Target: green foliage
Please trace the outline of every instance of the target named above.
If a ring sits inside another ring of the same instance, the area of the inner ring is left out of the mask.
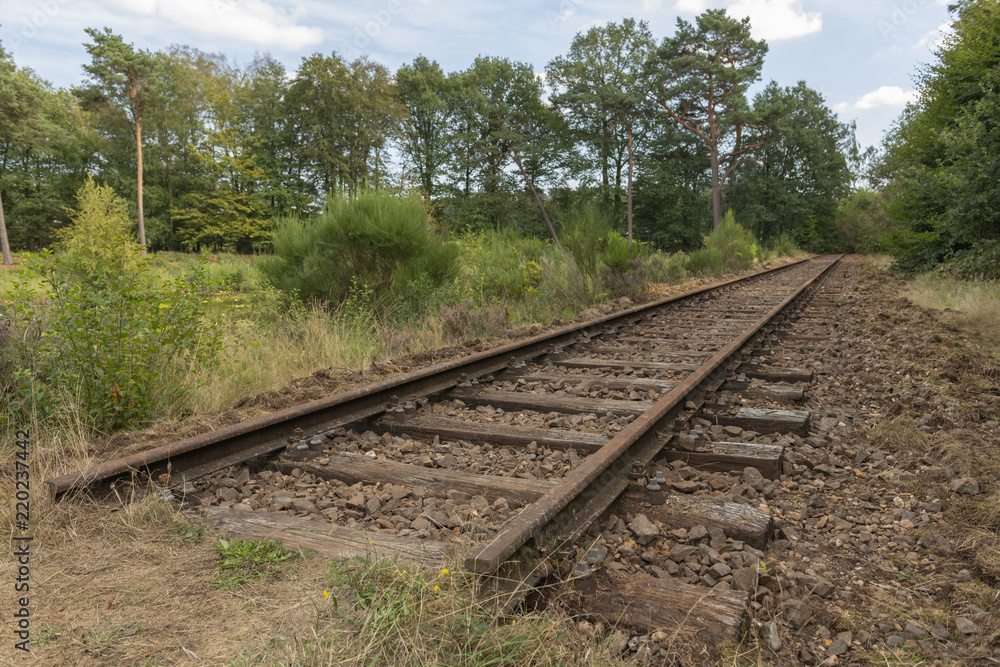
[[[439,286],[455,274],[458,249],[454,243],[443,240],[433,228],[419,200],[400,198],[387,193],[365,192],[353,198],[344,197],[331,200],[325,212],[313,219],[287,218],[279,221],[273,236],[275,255],[260,261],[260,270],[276,287],[287,293],[295,293],[306,299],[317,299],[337,304],[345,302],[359,288],[371,291],[377,306],[384,306],[415,282],[426,281],[430,287]]]
[[[686,266],[688,259],[684,253],[680,252],[669,254],[656,252],[651,254],[645,262],[645,269],[651,281],[665,283],[679,283],[687,279],[688,273]]]
[[[77,195],[77,209],[71,214],[72,224],[56,233],[58,248],[62,254],[61,266],[74,278],[91,285],[106,285],[113,277],[134,272],[143,250],[133,239],[127,203],[115,194],[112,188],[96,184],[89,176]]]
[[[735,222],[735,215],[732,210],[728,210],[717,228],[705,237],[702,248],[690,254],[687,268],[691,273],[720,276],[728,272],[747,270],[752,267],[759,254],[760,249],[757,241],[752,232]]]
[[[217,328],[204,319],[204,295],[195,285],[205,281],[197,271],[193,280],[157,280],[151,273],[149,260],[140,256],[122,215],[123,204],[112,192],[89,181],[80,191],[80,208],[75,215],[76,224],[62,235],[66,253],[29,256],[23,263],[3,311],[9,317],[13,343],[5,351],[14,384],[2,399],[7,411],[38,414],[59,420],[80,419],[84,424],[103,431],[139,426],[183,407],[192,387],[188,374],[193,367],[212,364],[220,344]]]
[[[802,82],[793,87],[779,87],[773,80],[754,100],[755,113],[767,122],[768,141],[744,154],[754,160],[740,168],[735,181],[727,193],[727,205],[741,212],[741,221],[766,243],[785,233],[792,235],[797,243],[821,251],[848,250],[849,240],[842,235],[837,223],[837,203],[848,193],[852,176],[845,154],[853,145],[853,127],[838,121],[835,113],[827,106],[822,96]]]
[[[884,194],[862,188],[854,191],[839,202],[836,215],[838,232],[845,238],[850,247],[866,252],[879,252],[885,250],[895,226],[886,211]]]
[[[223,539],[213,546],[219,552],[220,560],[218,567],[223,571],[210,583],[223,590],[230,590],[267,576],[277,576],[280,572],[279,564],[293,557],[295,553],[283,547],[282,541],[240,540],[227,541]]]
[[[752,40],[749,17],[739,20],[728,16],[725,9],[711,9],[696,17],[696,26],[678,18],[675,34],[665,40],[647,64],[646,69],[656,102],[668,111],[672,120],[707,149],[714,165],[711,178],[714,227],[719,227],[722,215],[722,188],[743,161],[742,156],[753,145],[749,143],[752,128],[758,130],[761,143],[764,137],[763,123],[747,105],[745,94],[749,86],[758,80],[768,48],[764,40]]]
[[[770,250],[779,256],[795,256],[801,254],[802,250],[789,233],[784,232],[774,239],[770,245]]]
[[[888,248],[897,259],[896,268],[908,273],[946,264],[959,273],[972,276],[989,274],[993,245],[1000,240],[1000,175],[995,155],[1000,151],[1000,75],[996,74],[1000,58],[1000,13],[992,0],[973,0],[952,5],[954,31],[937,53],[937,61],[919,74],[920,99],[906,110],[884,142],[884,153],[873,175],[884,186],[888,212],[901,226],[889,239]]]
[[[653,125],[652,110],[648,102],[643,66],[657,46],[647,22],[626,18],[620,25],[613,22],[591,28],[576,35],[566,55],[555,58],[546,67],[546,80],[553,88],[552,102],[566,115],[575,139],[588,148],[580,159],[591,172],[600,175],[599,187],[603,211],[621,214],[623,174],[628,166],[627,144],[629,129],[632,133],[634,149],[640,150]]]

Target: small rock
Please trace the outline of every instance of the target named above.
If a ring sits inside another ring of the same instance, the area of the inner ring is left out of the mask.
[[[960,634],[967,635],[977,634],[981,632],[981,628],[975,623],[966,617],[958,616],[955,620],[956,629]]]
[[[786,620],[794,630],[798,630],[805,626],[813,616],[813,610],[807,602],[798,600],[792,600],[784,605],[784,615]]]
[[[659,535],[659,530],[644,514],[640,514],[629,524],[629,528],[637,538],[644,539],[650,539]]]
[[[291,506],[295,511],[313,513],[318,511],[314,503],[305,498],[294,498],[291,502]]]
[[[953,491],[965,495],[979,495],[980,489],[978,484],[974,478],[961,478],[950,481],[949,487]]]
[[[838,634],[837,638],[831,643],[827,650],[827,657],[839,656],[847,652],[853,639],[853,636],[851,632],[844,632]]]
[[[923,638],[928,632],[926,627],[917,621],[909,620],[906,624],[904,632],[909,635],[916,638]]]
[[[703,539],[709,535],[708,529],[704,526],[694,526],[689,532],[689,537],[692,541],[696,542]]]
[[[780,652],[782,646],[778,630],[778,625],[776,621],[770,621],[762,626],[760,634],[762,640],[769,649],[775,653]]]
[[[758,576],[758,568],[754,566],[749,567],[744,567],[737,570],[733,573],[732,582],[732,589],[749,592],[754,592],[757,586]]]
[[[886,642],[887,647],[891,648],[895,648],[904,645],[905,641],[903,637],[899,635],[891,635],[887,637]]]

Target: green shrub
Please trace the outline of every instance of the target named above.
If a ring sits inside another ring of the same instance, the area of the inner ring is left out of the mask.
[[[703,248],[691,252],[688,256],[685,269],[692,274],[707,276],[720,276],[724,274],[726,270],[726,263],[724,254],[719,248]]]
[[[192,388],[188,372],[195,366],[212,364],[219,346],[217,329],[203,319],[204,296],[189,283],[174,280],[161,285],[150,279],[145,260],[95,285],[64,279],[67,269],[58,256],[47,253],[25,261],[6,310],[17,333],[15,345],[7,350],[15,381],[12,390],[3,397],[7,410],[25,413],[36,410],[38,414],[60,418],[76,418],[101,432],[140,426],[183,406]],[[41,280],[42,293],[36,292],[29,281],[33,277]]]
[[[646,271],[651,281],[663,283],[678,283],[687,279],[688,273],[685,267],[688,259],[682,251],[669,255],[657,252],[649,255],[645,260]]]
[[[581,272],[596,284],[600,284],[603,257],[607,246],[608,237],[612,230],[610,221],[595,204],[565,211],[559,216],[562,228],[560,238],[563,244],[569,250]]]
[[[121,273],[133,270],[142,253],[141,247],[133,241],[127,203],[115,194],[112,188],[98,185],[89,177],[77,193],[78,209],[70,212],[73,223],[66,228],[56,232],[57,248],[63,255],[59,267],[71,277],[89,284],[104,283]]]
[[[540,260],[554,250],[547,241],[533,237],[523,237],[511,232],[494,231],[466,232],[459,241],[461,249],[458,293],[464,298],[470,298],[485,304],[499,300],[520,299],[537,292],[542,278]]]
[[[704,237],[702,249],[690,253],[687,269],[693,273],[720,276],[731,271],[747,270],[752,267],[759,254],[759,245],[751,230],[744,228],[736,223],[733,211],[728,210],[717,228]]]
[[[434,229],[420,201],[416,199],[404,199],[382,192],[368,192],[353,198],[333,199],[322,214],[311,219],[289,218],[278,221],[273,237],[275,255],[258,262],[261,273],[276,287],[287,293],[295,293],[304,299],[316,299],[337,304],[347,301],[355,289],[371,290],[374,304],[384,306],[394,303],[392,298],[412,283],[423,280],[432,287],[441,285],[455,274],[458,249],[456,244],[444,241]]]
[[[10,301],[0,309],[14,333],[4,351],[11,387],[0,399],[7,414],[36,412],[46,417],[77,419],[102,432],[137,426],[177,409],[188,397],[191,385],[189,372],[194,365],[211,364],[219,347],[218,331],[203,318],[204,295],[189,281],[160,281],[149,272],[150,263],[133,240],[123,212],[125,204],[110,191],[88,180],[78,193],[79,210],[73,213],[74,225],[61,235],[62,253],[27,257],[10,292]]]
[[[773,240],[771,250],[778,256],[790,257],[802,254],[802,250],[797,244],[791,234],[787,232],[782,232],[777,238]]]

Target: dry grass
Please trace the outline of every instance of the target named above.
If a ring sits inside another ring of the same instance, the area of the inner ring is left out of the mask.
[[[249,319],[228,320],[221,324],[224,330],[224,347],[217,367],[196,370],[193,408],[198,413],[210,413],[227,409],[240,399],[249,395],[286,386],[294,379],[308,375],[318,368],[364,370],[381,357],[382,350],[377,323],[369,320],[354,320],[333,316],[315,306],[296,317],[279,318],[273,321],[260,323]]]
[[[620,665],[622,660],[610,654],[599,638],[582,635],[568,618],[553,609],[543,614],[530,613],[501,618],[489,600],[476,600],[476,578],[460,566],[431,573],[417,571],[387,560],[356,559],[330,564],[325,590],[328,595],[309,637],[299,642],[287,655],[289,663],[314,666],[335,665],[477,666],[482,665]]]
[[[1000,353],[1000,285],[988,282],[959,281],[928,272],[915,278],[906,285],[905,294],[911,301],[920,306],[943,311],[941,320],[970,334],[992,354]]]

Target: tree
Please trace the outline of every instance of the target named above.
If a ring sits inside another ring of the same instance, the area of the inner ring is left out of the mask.
[[[396,96],[391,76],[385,67],[362,56],[348,65],[334,52],[329,56],[317,54],[303,60],[289,91],[288,109],[293,118],[297,141],[321,192],[329,195],[344,192],[354,194],[368,187],[379,187],[387,171],[386,148],[405,112],[405,108]]]
[[[497,191],[504,179],[506,169],[512,161],[531,194],[554,241],[558,245],[559,239],[535,185],[537,178],[551,175],[558,164],[560,150],[557,146],[561,116],[542,101],[542,84],[529,64],[512,62],[506,59],[478,57],[467,73],[470,86],[468,90],[478,111],[475,129],[478,141],[477,151],[480,156],[485,190],[491,192]]]
[[[436,61],[430,61],[422,55],[414,59],[413,64],[401,66],[395,75],[397,94],[408,112],[401,120],[401,149],[416,169],[419,181],[425,196],[430,200],[434,194],[435,182],[447,161],[447,144],[449,131],[448,80]]]
[[[89,27],[85,31],[94,42],[84,46],[92,58],[92,63],[83,67],[90,77],[90,89],[81,95],[93,102],[99,101],[123,109],[134,133],[136,145],[138,228],[140,246],[146,247],[143,202],[142,118],[145,111],[156,101],[160,76],[158,59],[150,52],[136,49],[106,27],[103,32]]]
[[[30,70],[18,68],[0,44],[0,247],[4,264],[11,264],[10,239],[25,241],[33,251],[36,241],[48,241],[53,224],[65,219],[63,207],[75,188],[76,175],[74,171],[87,160],[88,150],[78,139],[78,111],[64,92],[56,92]],[[8,230],[7,220],[17,223]]]
[[[58,246],[64,253],[65,266],[79,279],[86,283],[105,285],[110,281],[136,269],[141,250],[130,237],[127,204],[109,187],[96,184],[92,178],[88,178],[77,194],[78,207],[72,213],[72,224],[57,233]]]
[[[919,99],[907,108],[883,141],[883,154],[875,171],[875,181],[883,185],[887,213],[900,224],[889,245],[899,269],[914,272],[945,262],[962,274],[997,277],[1000,273],[1000,209],[998,204],[996,152],[1000,146],[1000,133],[996,130],[1000,112],[997,100],[1000,84],[996,72],[1000,62],[1000,10],[992,0],[968,0],[952,5],[954,31],[945,41],[932,65],[924,68],[917,78]]]
[[[696,27],[679,18],[675,35],[664,40],[647,65],[655,100],[678,126],[697,137],[710,153],[714,228],[719,226],[723,211],[723,186],[738,167],[748,161],[744,154],[766,142],[766,135],[759,127],[748,107],[745,95],[747,88],[759,78],[767,47],[765,42],[751,39],[749,18],[738,20],[729,17],[723,9],[712,9],[697,17]],[[748,144],[744,133],[754,129],[759,130],[759,139]]]
[[[651,55],[656,45],[645,21],[637,22],[633,19],[625,19],[620,26],[614,23],[595,27],[576,35],[568,53],[553,60],[547,67],[547,80],[554,89],[552,102],[564,112],[574,133],[589,149],[593,166],[600,171],[605,211],[611,211],[611,191],[609,169],[614,168],[614,207],[619,208],[623,173],[627,166],[628,238],[632,239],[632,187],[636,131],[639,127],[639,138],[645,135],[647,111],[645,81],[642,75],[644,65]]]
[[[850,190],[852,175],[845,153],[853,146],[854,128],[840,122],[820,94],[801,81],[796,86],[782,88],[772,81],[754,99],[754,113],[766,124],[768,141],[746,153],[754,160],[738,172],[730,188],[727,204],[739,211],[742,224],[749,226],[762,241],[776,238],[785,233],[792,235],[798,243],[829,251],[842,247],[847,239],[838,239],[836,220],[838,203]]]
[[[640,162],[635,190],[636,227],[643,238],[663,248],[699,247],[703,236],[709,230],[707,224],[711,209],[709,156],[702,150],[698,138],[670,122],[654,129],[648,140],[645,159]]]

